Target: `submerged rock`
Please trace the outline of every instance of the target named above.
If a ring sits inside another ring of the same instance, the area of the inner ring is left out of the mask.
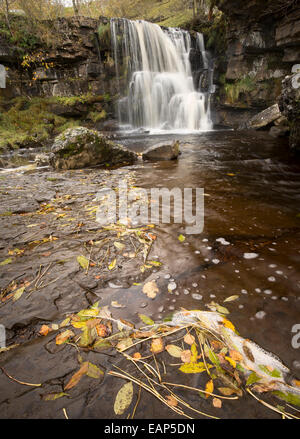
[[[282,117],[278,104],[274,104],[256,115],[249,120],[246,124],[246,128],[255,129],[259,129],[267,126],[281,117]]]
[[[97,131],[90,130],[84,127],[77,127],[68,129],[55,139],[51,152],[50,163],[55,169],[77,169],[97,165],[125,165],[134,163],[138,156],[121,145],[111,141]]]
[[[171,144],[170,142],[169,144],[165,143],[161,143],[148,148],[142,155],[143,160],[173,160],[177,159],[180,153],[180,145],[179,141],[175,141]]]

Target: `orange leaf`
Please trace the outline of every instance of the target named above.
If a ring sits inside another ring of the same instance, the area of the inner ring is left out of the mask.
[[[133,358],[138,360],[138,359],[142,358],[141,354],[139,352],[135,352],[133,356]]]
[[[82,377],[84,375],[87,373],[89,364],[88,362],[84,362],[79,370],[72,376],[70,380],[65,387],[65,390],[68,390],[72,388],[78,384]]]
[[[75,335],[71,330],[67,330],[62,333],[58,335],[57,334],[56,340],[56,344],[59,345],[63,344],[64,343],[71,337]]]
[[[243,360],[243,356],[238,352],[234,350],[230,350],[230,357],[235,361],[241,361]]]
[[[46,336],[51,330],[51,328],[50,327],[46,325],[42,325],[41,330],[40,328],[39,334],[44,335],[42,336]]]

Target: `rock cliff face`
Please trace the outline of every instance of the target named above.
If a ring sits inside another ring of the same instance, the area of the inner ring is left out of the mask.
[[[53,22],[53,30],[57,36],[57,43],[54,49],[41,45],[37,47],[27,60],[28,64],[23,63],[24,50],[22,53],[0,34],[0,61],[7,69],[7,88],[0,90],[0,96],[8,99],[18,96],[34,96],[63,98],[77,96],[100,96],[113,97],[116,92],[113,63],[110,54],[110,40],[107,36],[109,32],[109,24],[107,20],[102,18],[98,20],[85,17],[59,19]],[[65,116],[76,117],[87,113],[91,110],[99,111],[101,106],[93,106],[96,102],[92,99],[92,108],[88,107],[88,98],[76,101],[76,107],[71,105],[71,100],[63,109],[62,100],[55,110],[56,114]],[[113,117],[113,110],[110,99],[106,99],[106,111]]]
[[[217,0],[216,4],[226,17],[227,29],[224,45],[226,49],[226,58],[221,56],[217,62],[218,75],[217,79],[219,87],[216,103],[218,105],[221,122],[231,126],[237,126],[244,122],[256,113],[278,102],[282,89],[282,81],[286,76],[291,74],[291,70],[294,65],[300,62],[300,9],[298,1],[286,0],[261,1],[257,0],[242,1],[238,0]]]

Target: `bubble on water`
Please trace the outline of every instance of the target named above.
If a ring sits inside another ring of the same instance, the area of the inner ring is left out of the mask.
[[[281,275],[283,275],[283,272],[279,270],[278,271],[277,269],[276,274]]]
[[[195,289],[198,285],[197,283],[193,283],[192,285]]]
[[[187,289],[185,289],[184,292],[185,295],[187,295],[191,292]]]
[[[254,259],[258,257],[258,254],[256,253],[244,253],[243,257],[246,259]]]
[[[200,276],[204,279],[206,279],[206,275],[202,275]]]
[[[172,302],[175,303],[176,303],[176,299],[172,299]]]
[[[275,264],[270,264],[269,267],[271,268],[275,268],[278,266]]]
[[[161,305],[158,309],[158,312],[161,312],[159,313],[163,312],[164,308],[163,304],[162,307]]]
[[[196,250],[195,253],[196,254],[200,254],[200,251]]]
[[[276,250],[272,248],[269,248],[270,251],[275,252]]]
[[[272,290],[268,289],[267,289],[263,291],[265,292],[264,293],[268,295],[272,294]]]
[[[277,300],[279,298],[276,296],[272,296],[271,299],[273,300]]]
[[[261,289],[257,288],[256,287],[255,292],[260,293],[261,293]]]
[[[288,298],[283,296],[282,298],[281,296],[281,300],[286,301],[288,301]]]
[[[208,242],[208,238],[207,240],[206,238],[201,241],[203,242]]]
[[[235,270],[235,273],[239,273],[240,271],[239,270]]]
[[[210,260],[207,258],[203,259],[207,262]]]
[[[210,294],[210,298],[215,298],[217,297],[213,294]]]
[[[266,312],[262,311],[260,311],[256,313],[255,316],[257,319],[262,319],[266,316]]]
[[[230,245],[230,242],[227,241],[223,238],[219,238],[217,239],[216,240],[216,241],[221,243],[223,245]]]
[[[218,259],[213,259],[212,262],[217,265],[218,264],[220,263],[220,260]]]
[[[170,279],[171,275],[169,274],[167,274],[163,277],[166,279]]]
[[[273,276],[269,276],[271,277],[268,277],[268,281],[271,282],[275,282],[276,280],[277,279]]]
[[[175,291],[175,295],[179,296],[181,294],[177,291]]]
[[[194,293],[193,295],[192,293],[192,298],[196,300],[202,300],[203,296],[199,294]]]
[[[175,310],[175,307],[172,305],[171,305],[167,308],[171,311]]]
[[[168,285],[168,290],[171,291],[175,290],[177,287],[176,283],[174,282],[170,282]]]
[[[243,309],[244,307],[245,306],[241,304],[237,307],[240,309]]]
[[[242,289],[241,292],[243,294],[248,294],[248,291],[244,289]]]
[[[206,246],[207,250],[212,250],[212,247],[208,246],[207,248]]]

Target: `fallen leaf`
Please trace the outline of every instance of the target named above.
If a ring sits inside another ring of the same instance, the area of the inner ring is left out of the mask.
[[[56,340],[56,344],[59,345],[63,344],[64,343],[70,338],[75,335],[71,330],[67,330],[57,335]]]
[[[127,306],[118,303],[117,301],[112,301],[111,304],[112,307],[117,308],[124,308]]]
[[[191,355],[192,355],[190,350],[186,350],[182,351],[181,357],[181,361],[184,363],[190,363],[191,361]]]
[[[25,287],[21,287],[23,288],[20,288],[15,292],[13,296],[13,300],[14,302],[20,299],[24,292],[25,291]]]
[[[221,387],[219,388],[218,389],[218,390],[222,395],[227,396],[231,396],[233,394],[237,392],[233,389],[228,387]]]
[[[217,398],[213,398],[213,406],[216,408],[221,408],[222,406],[222,402],[221,400]]]
[[[239,297],[238,295],[234,295],[232,296],[231,296],[225,299],[224,301],[225,302],[223,303],[228,302],[234,301],[240,298]]]
[[[83,375],[85,375],[88,370],[88,362],[84,362],[80,368],[71,378],[65,387],[65,390],[69,390],[77,385],[81,379]]]
[[[41,336],[46,336],[51,330],[51,328],[50,327],[46,325],[42,325],[41,330],[40,328],[39,334],[43,335]]]
[[[187,363],[181,366],[181,367],[178,369],[184,373],[201,373],[207,370],[204,363],[202,362],[199,363]],[[209,368],[214,367],[211,365],[207,364],[207,368]]]
[[[236,368],[236,361],[231,358],[232,357],[225,356],[225,359],[230,363],[233,368]]]
[[[154,321],[150,318],[147,316],[143,314],[138,314],[140,319],[141,319],[143,323],[146,323],[144,324],[151,326],[149,325],[154,325]]]
[[[214,388],[214,384],[212,379],[208,381],[205,388],[205,391],[209,393],[213,393]],[[207,398],[211,395],[206,394],[206,398]]]
[[[147,283],[146,283],[143,288],[143,293],[147,295],[149,298],[154,299],[159,291],[159,290],[155,281],[151,281]]]
[[[133,355],[133,358],[137,360],[138,360],[143,357],[141,355],[139,352],[135,352]]]
[[[190,334],[186,334],[184,338],[184,342],[190,345],[194,345],[193,344],[195,341],[195,337]]]
[[[109,265],[108,267],[110,269],[108,270],[112,270],[116,267],[117,259],[114,259]]]
[[[184,242],[186,238],[185,239],[185,235],[184,237],[182,234],[178,236],[178,240],[181,242]]]
[[[181,358],[181,357],[183,350],[179,347],[175,345],[167,345],[165,349],[171,356],[177,358]]]
[[[122,415],[125,411],[130,405],[132,401],[133,395],[133,386],[132,381],[128,383],[124,384],[119,391],[116,397],[114,405],[114,411],[116,415]]]
[[[241,361],[243,360],[243,356],[238,352],[234,350],[230,350],[230,356],[233,360],[237,361]]]
[[[88,362],[88,366],[87,370],[86,375],[90,377],[90,378],[99,379],[104,375],[104,372],[97,366],[90,362]]]
[[[1,262],[0,265],[0,266],[4,266],[12,263],[12,258],[7,258],[7,259]]]
[[[131,346],[132,346],[133,342],[131,338],[129,337],[127,338],[126,338],[122,340],[117,344],[116,348],[121,351],[123,351]]]
[[[78,255],[77,260],[81,267],[85,270],[87,270],[89,266],[89,260],[84,256],[79,256]]]
[[[153,342],[152,340],[150,351],[155,354],[162,353],[160,352],[164,351],[164,343],[162,338],[155,338],[157,339],[153,339]]]
[[[167,404],[172,407],[176,407],[178,405],[178,401],[174,398],[175,397],[171,395],[167,395],[165,399],[166,399]]]
[[[45,395],[42,396],[42,399],[45,401],[53,401],[58,399],[64,396],[66,396],[69,394],[62,392],[58,393],[52,393]]]

